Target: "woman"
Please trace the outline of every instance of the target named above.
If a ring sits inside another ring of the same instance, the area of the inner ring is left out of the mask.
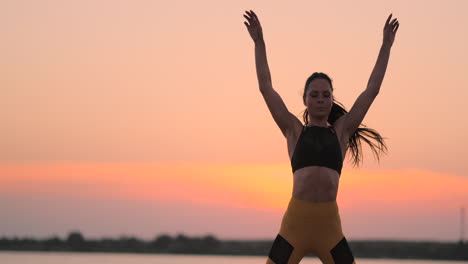
[[[260,22],[256,14],[251,10],[244,15],[248,22],[244,22],[255,44],[255,58],[258,81],[261,93],[276,123],[287,140],[287,145],[293,173],[293,193],[282,220],[280,230],[271,247],[266,264],[297,264],[306,255],[313,252],[323,263],[348,264],[356,263],[342,230],[338,207],[336,200],[343,161],[348,148],[350,148],[355,166],[361,161],[360,143],[361,139],[368,143],[379,159],[379,154],[376,149],[385,152],[386,147],[381,136],[374,130],[360,126],[370,106],[378,94],[387,66],[390,52],[399,24],[396,18],[390,21],[392,14],[387,18],[383,31],[383,41],[377,61],[365,90],[359,96],[349,112],[338,102],[334,100],[332,81],[326,74],[318,72],[311,75],[306,82],[303,95],[303,102],[306,107],[303,117],[305,125],[294,115],[290,113],[278,93],[273,89],[266,54],[266,49]],[[378,142],[374,145],[367,137]]]

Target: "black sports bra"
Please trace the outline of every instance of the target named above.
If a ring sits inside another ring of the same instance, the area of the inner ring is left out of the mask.
[[[321,166],[330,168],[336,171],[341,175],[343,161],[341,149],[335,130],[331,126],[327,127],[312,126],[310,127],[304,126],[297,142],[291,161],[293,174],[297,170],[309,166]]]

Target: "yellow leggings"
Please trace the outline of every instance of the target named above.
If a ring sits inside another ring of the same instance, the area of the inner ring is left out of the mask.
[[[283,217],[280,230],[271,247],[266,264],[294,264],[299,263],[302,258],[310,253],[316,255],[324,264],[355,264],[353,255],[343,234],[341,224],[338,207],[336,201],[324,202],[311,202],[291,197],[288,207]]]

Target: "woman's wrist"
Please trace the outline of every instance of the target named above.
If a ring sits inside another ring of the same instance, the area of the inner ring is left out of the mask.
[[[265,43],[263,37],[261,37],[255,40],[254,41],[255,45],[265,45]]]
[[[387,49],[391,49],[392,45],[392,44],[385,41],[383,41],[382,46],[382,47]]]

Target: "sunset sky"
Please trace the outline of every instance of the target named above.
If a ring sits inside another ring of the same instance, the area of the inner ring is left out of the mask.
[[[363,145],[365,163],[357,169],[346,159],[341,177],[338,198],[344,233],[350,239],[460,240],[460,208],[468,209],[468,161],[465,152],[468,146],[468,109],[468,71],[468,1],[295,1],[142,1],[93,0],[71,1],[0,0],[0,123],[0,236],[64,237],[72,230],[80,230],[85,237],[96,238],[130,235],[150,240],[159,234],[214,235],[222,239],[274,239],[292,191],[292,175],[285,139],[276,125],[258,89],[254,60],[254,45],[243,23],[244,10],[255,10],[262,24],[273,84],[291,113],[302,119],[302,94],[306,78],[315,71],[325,72],[333,79],[334,95],[349,110],[366,85],[380,49],[383,25],[390,12],[401,22],[391,53],[386,75],[379,94],[362,123],[378,131],[386,140],[389,154],[376,161],[367,145]],[[468,220],[465,220],[465,240],[468,236]]]

